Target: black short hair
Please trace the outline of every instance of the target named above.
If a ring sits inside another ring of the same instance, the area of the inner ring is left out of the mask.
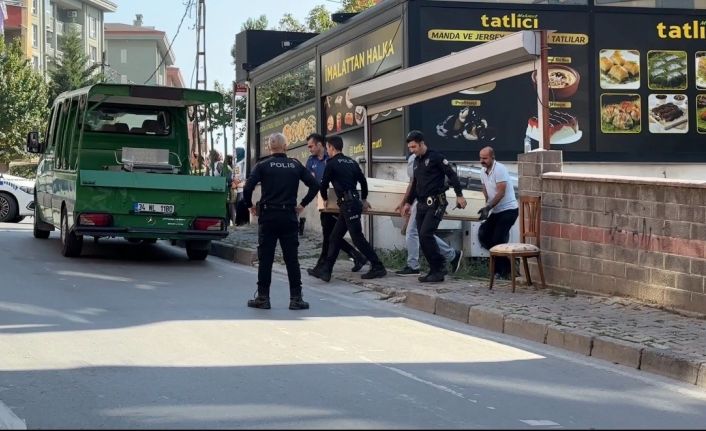
[[[326,136],[326,143],[331,145],[335,150],[339,152],[343,150],[343,141],[341,137],[337,135]]]
[[[424,137],[422,132],[418,130],[412,130],[407,134],[406,141],[408,143],[412,141],[419,142],[423,141]]]
[[[317,133],[311,133],[311,134],[307,136],[306,140],[307,142],[311,139],[312,139],[316,142],[324,144],[324,139],[322,135]]]

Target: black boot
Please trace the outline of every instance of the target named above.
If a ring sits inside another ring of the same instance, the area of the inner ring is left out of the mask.
[[[324,262],[318,261],[317,261],[316,265],[312,268],[308,268],[307,271],[308,275],[315,277],[317,276],[315,274],[319,272],[323,263]]]
[[[271,307],[270,301],[269,297],[263,296],[258,295],[255,299],[249,300],[248,299],[247,305],[248,307],[262,309],[270,309]]]
[[[361,279],[371,279],[384,277],[387,273],[386,269],[381,264],[377,266],[373,266],[366,274],[361,275]]]
[[[290,298],[290,302],[289,307],[290,310],[302,310],[309,309],[309,303],[304,301],[303,300],[301,296],[297,297],[294,297]]]
[[[440,271],[434,271],[436,272],[431,272],[424,276],[418,278],[419,281],[423,283],[426,282],[443,282],[445,278],[445,276],[444,272]]]
[[[322,281],[329,282],[331,278],[331,271],[329,271],[325,265],[322,265],[322,266],[318,268],[313,270],[310,274],[312,276],[321,279]]]
[[[360,271],[361,268],[368,263],[367,259],[362,255],[358,254],[353,256],[354,261],[354,265],[352,269],[351,270],[352,272],[356,272]]]

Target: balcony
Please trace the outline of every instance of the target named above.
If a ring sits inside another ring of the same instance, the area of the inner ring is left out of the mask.
[[[54,17],[48,14],[45,14],[45,28],[49,30],[53,30],[55,19],[54,21]]]

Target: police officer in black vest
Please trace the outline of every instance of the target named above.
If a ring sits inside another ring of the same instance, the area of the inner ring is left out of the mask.
[[[364,279],[371,279],[385,276],[387,272],[379,258],[362,233],[361,217],[363,210],[370,208],[367,199],[368,190],[367,181],[356,161],[342,154],[343,142],[340,136],[333,135],[326,138],[326,147],[329,157],[324,172],[320,188],[321,195],[325,202],[328,198],[328,185],[332,183],[336,195],[340,213],[329,239],[329,250],[326,260],[319,270],[313,271],[312,275],[326,281],[330,281],[332,270],[339,253],[346,230],[348,230],[354,245],[368,260],[371,265],[371,269],[360,277]],[[361,193],[357,192],[357,183],[361,184]]]
[[[462,195],[462,189],[456,173],[442,154],[428,148],[425,144],[423,134],[419,131],[413,130],[408,133],[406,140],[410,152],[415,154],[414,175],[409,195],[402,211],[403,215],[409,215],[412,203],[417,199],[418,203],[416,219],[421,249],[430,267],[430,272],[426,275],[418,278],[420,282],[437,282],[444,281],[445,271],[445,260],[439,249],[434,235],[444,215],[448,204],[445,194],[447,188],[444,177],[448,177],[449,183],[453,186],[456,196],[456,208],[465,208],[467,204]]]
[[[301,273],[298,258],[298,215],[316,196],[319,184],[298,160],[285,156],[287,141],[283,134],[276,133],[267,137],[271,156],[259,162],[254,168],[247,180],[243,192],[244,204],[248,207],[253,215],[258,215],[258,294],[256,298],[247,302],[249,308],[271,309],[270,296],[271,273],[276,244],[279,239],[287,271],[290,290],[290,299],[289,310],[309,309],[309,304],[302,299]],[[257,183],[261,183],[261,198],[256,209],[252,203],[252,193]],[[309,191],[297,206],[297,195],[300,180],[309,187]]]

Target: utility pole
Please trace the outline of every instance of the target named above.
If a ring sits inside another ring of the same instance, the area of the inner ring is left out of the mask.
[[[197,47],[195,73],[196,73],[196,89],[200,89],[207,90],[206,55],[206,15],[205,0],[198,0],[197,7],[197,22],[196,26],[197,36]],[[199,109],[196,110],[196,117],[194,127],[198,149],[198,153],[207,158],[207,136],[203,143],[201,141],[201,136],[199,128],[202,122],[206,135],[208,135],[209,121],[209,111],[206,107],[203,111]],[[213,150],[213,141],[211,138],[211,150]]]

